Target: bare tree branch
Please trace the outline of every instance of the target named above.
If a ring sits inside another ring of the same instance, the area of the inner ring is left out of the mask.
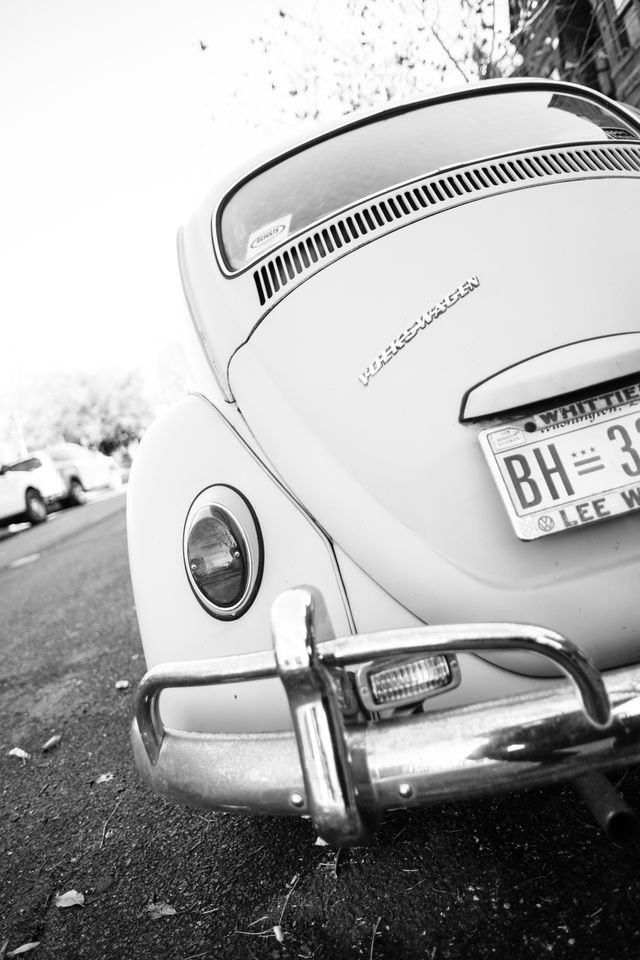
[[[458,62],[444,43],[433,25],[430,28],[432,34],[439,44],[449,59],[467,83],[469,82],[469,79]]]

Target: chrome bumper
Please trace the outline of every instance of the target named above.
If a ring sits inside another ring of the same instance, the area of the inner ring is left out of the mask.
[[[321,595],[309,588],[298,588],[278,596],[272,611],[273,650],[212,660],[159,665],[146,674],[137,690],[132,739],[137,766],[146,782],[160,795],[194,806],[256,814],[309,816],[320,834],[330,843],[342,845],[363,842],[371,835],[383,810],[475,797],[575,779],[593,770],[605,771],[640,761],[640,665],[607,672],[605,679],[571,642],[540,627],[499,623],[422,627],[333,639]],[[560,682],[538,693],[377,722],[344,724],[331,669],[398,655],[523,649],[550,658],[566,672],[573,684]],[[168,687],[212,685],[279,676],[289,698],[294,731],[257,734],[200,734],[163,728],[158,709],[159,692]]]

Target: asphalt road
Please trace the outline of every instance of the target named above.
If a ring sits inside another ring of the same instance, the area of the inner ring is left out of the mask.
[[[40,941],[32,957],[186,960],[190,958],[409,958],[484,957],[623,958],[640,956],[640,848],[617,849],[603,838],[570,788],[390,815],[371,846],[339,852],[317,844],[308,821],[262,820],[181,809],[153,796],[137,777],[128,750],[132,689],[144,671],[127,568],[123,495],[118,495],[58,515],[43,526],[0,539],[0,620],[1,682],[0,774],[2,781],[0,848],[0,960],[25,943]],[[640,808],[640,774],[626,773],[620,786],[628,800]],[[57,907],[55,897],[73,889],[84,895],[84,906]],[[176,912],[154,918],[153,905],[167,904]],[[41,746],[54,735],[62,736],[57,746],[45,753]],[[9,753],[15,746],[31,754],[26,760]],[[118,679],[131,682],[127,691],[116,690]]]

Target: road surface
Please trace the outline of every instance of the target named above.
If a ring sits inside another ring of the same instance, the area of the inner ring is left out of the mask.
[[[604,839],[570,788],[390,815],[371,846],[340,852],[318,845],[308,821],[262,820],[178,808],[152,795],[136,776],[128,746],[132,690],[144,670],[127,567],[123,494],[56,515],[45,524],[0,539],[0,596],[2,829],[0,833],[0,959],[25,943],[40,942],[26,957],[98,960],[204,960],[208,958],[411,958],[528,957],[623,958],[640,956],[640,875],[638,848],[618,849]],[[628,800],[640,806],[640,775],[629,772],[621,785]],[[69,891],[82,893],[84,906],[56,907],[56,897]],[[53,735],[62,739],[46,753],[41,748]],[[31,755],[26,760],[9,753],[16,747]],[[115,689],[119,680],[130,681],[128,690]]]

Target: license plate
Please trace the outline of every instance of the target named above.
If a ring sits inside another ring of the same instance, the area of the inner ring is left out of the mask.
[[[640,384],[592,397],[484,430],[480,435],[480,442],[517,536],[523,540],[532,540],[640,509],[640,400],[627,398],[640,396]]]

